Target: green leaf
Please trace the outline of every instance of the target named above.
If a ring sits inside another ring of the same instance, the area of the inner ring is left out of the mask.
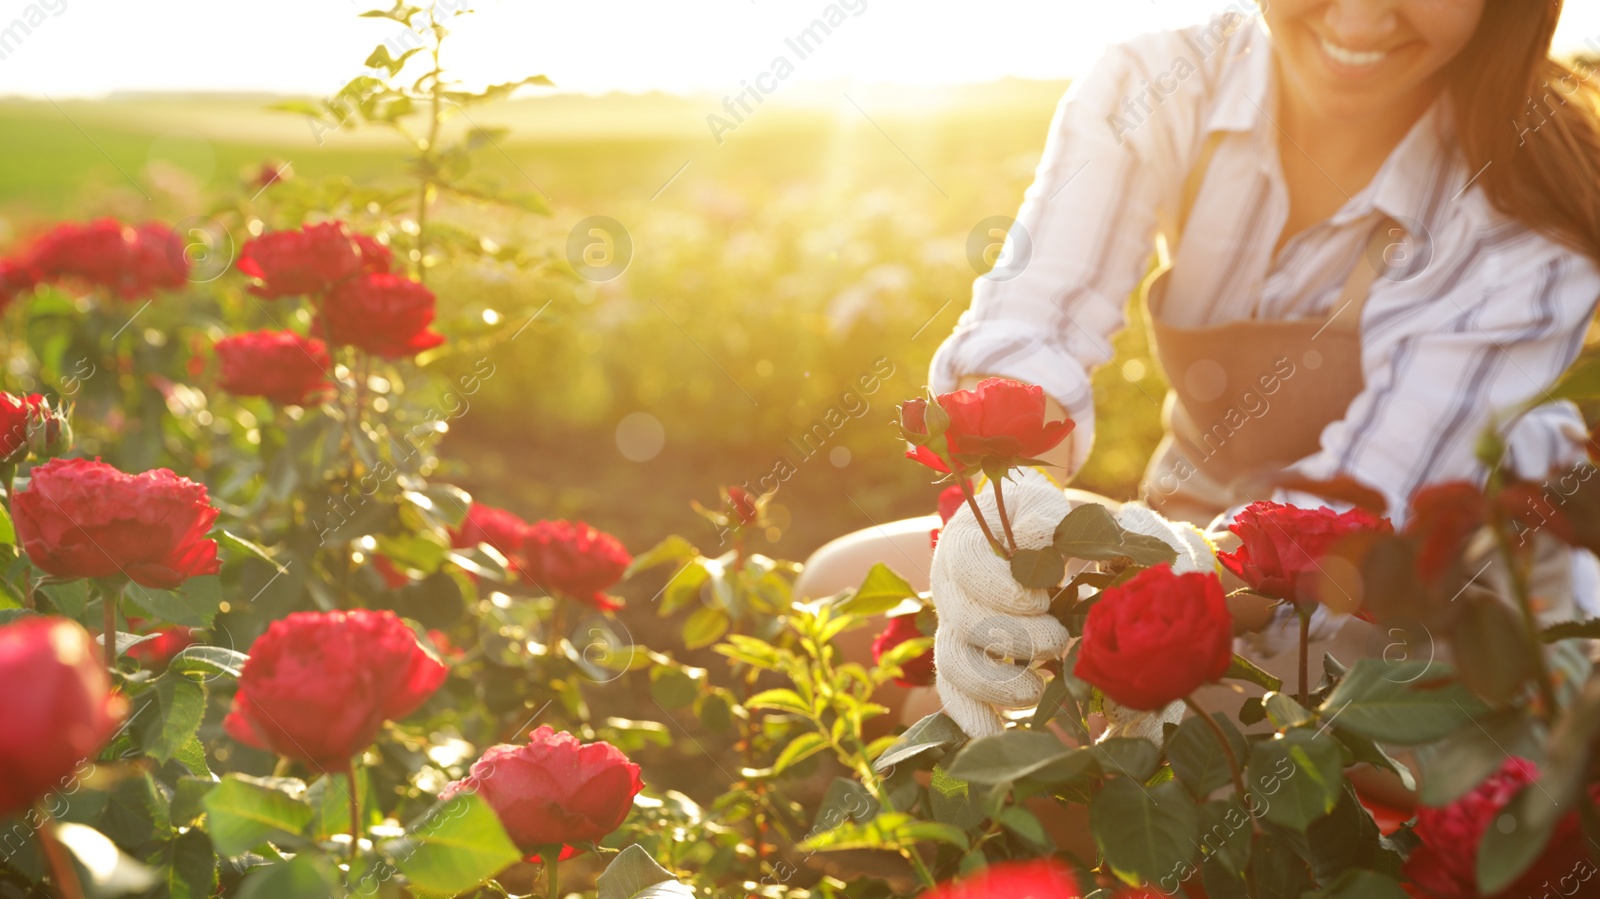
[[[909,849],[921,842],[937,842],[955,846],[964,851],[970,846],[964,831],[949,824],[918,820],[900,812],[887,812],[865,823],[847,821],[836,828],[810,837],[801,844],[800,849],[810,851],[833,851],[853,849]]]
[[[475,793],[464,793],[437,804],[407,829],[406,836],[382,844],[382,850],[416,887],[453,896],[488,879],[523,856],[508,836],[495,813],[483,798]]]
[[[143,727],[143,741],[146,753],[160,762],[164,763],[175,757],[196,736],[206,709],[206,691],[203,685],[181,674],[168,673],[156,679],[152,690],[159,711]]]
[[[916,599],[918,595],[909,582],[881,562],[873,566],[859,587],[851,594],[836,605],[837,610],[843,613],[862,617],[882,614],[894,608],[907,599]]]
[[[1278,730],[1286,730],[1312,720],[1312,713],[1301,705],[1294,697],[1278,692],[1269,692],[1263,699],[1263,704],[1268,717]]]
[[[694,891],[678,882],[672,873],[661,866],[637,843],[626,848],[614,858],[597,880],[598,899],[651,899],[673,897],[694,897]]]
[[[1224,679],[1242,680],[1260,686],[1269,691],[1282,690],[1282,681],[1259,667],[1241,655],[1235,654],[1225,675]]]
[[[686,647],[692,650],[706,647],[718,641],[727,631],[731,624],[730,616],[722,609],[710,606],[703,606],[690,615],[684,626],[682,635]]]
[[[165,889],[164,899],[207,899],[215,893],[217,881],[216,858],[208,835],[199,828],[192,828],[164,843],[156,854],[147,861],[160,867],[161,884]]]
[[[793,765],[827,748],[829,744],[826,738],[815,731],[804,733],[787,744],[772,766],[772,775],[778,775]]]
[[[271,782],[234,773],[228,775],[202,799],[208,818],[208,829],[218,853],[230,857],[242,855],[270,840],[301,835],[313,818],[313,809],[309,803],[274,786]]]
[[[1042,824],[1034,814],[1021,806],[1012,805],[1003,809],[997,819],[1004,827],[1036,846],[1049,847],[1052,843]]]
[[[764,641],[757,638],[735,633],[727,636],[727,642],[714,647],[715,651],[727,657],[763,670],[776,670],[779,665],[779,655],[777,649]]]
[[[1583,621],[1569,621],[1557,623],[1542,630],[1539,635],[1540,640],[1547,643],[1556,642],[1567,639],[1600,639],[1600,617]]]
[[[1511,709],[1483,717],[1476,722],[1476,726],[1462,728],[1446,740],[1418,748],[1417,755],[1420,798],[1424,805],[1438,807],[1449,805],[1471,791],[1502,766],[1507,756],[1537,759],[1543,756],[1543,732],[1525,710]]]
[[[291,860],[253,868],[239,886],[235,899],[282,899],[287,896],[296,899],[334,899],[342,895],[338,885],[338,875],[331,862],[326,856],[315,853],[301,853]]]
[[[704,671],[700,669],[692,669],[701,672],[698,679],[687,671],[684,666],[668,665],[655,665],[650,670],[651,694],[654,701],[667,709],[681,708],[694,702],[700,691],[700,685],[704,678]]]
[[[169,665],[169,672],[196,672],[207,676],[222,675],[238,678],[248,657],[238,651],[222,647],[205,645],[188,646],[178,653]]]
[[[16,545],[16,538],[12,518],[4,504],[0,504],[0,545]]]
[[[1549,396],[1553,399],[1563,399],[1579,401],[1600,398],[1600,353],[1590,351],[1580,356],[1550,391]]]
[[[1114,737],[1098,741],[1090,751],[1096,759],[1103,774],[1123,776],[1142,782],[1153,776],[1160,763],[1160,750],[1148,740],[1129,737]]]
[[[1285,734],[1257,743],[1252,747],[1247,768],[1247,787],[1268,820],[1299,832],[1304,832],[1311,822],[1332,812],[1339,800],[1343,785],[1342,757],[1338,745],[1329,737],[1302,730],[1293,730]]]
[[[90,598],[92,582],[85,580],[75,580],[66,583],[48,584],[42,585],[39,589],[46,594],[57,610],[64,616],[82,621]]]
[[[985,821],[986,816],[973,795],[972,786],[969,782],[953,776],[942,767],[937,766],[932,770],[927,793],[933,820],[952,825],[964,832]]]
[[[1203,800],[1215,790],[1232,782],[1232,770],[1227,756],[1212,730],[1199,717],[1190,717],[1183,721],[1166,744],[1167,756],[1178,779],[1198,799]],[[1221,727],[1232,748],[1234,763],[1242,765],[1247,756],[1248,748],[1242,735],[1224,713],[1214,713],[1212,717]]]
[[[1053,589],[1059,586],[1066,576],[1066,558],[1053,545],[1037,549],[1018,549],[1009,562],[1013,578],[1023,587],[1037,589]]]
[[[1066,746],[1058,737],[1049,732],[1014,730],[970,741],[947,767],[952,776],[975,783],[990,784],[1013,782],[1061,760],[1087,751]]]
[[[697,558],[699,553],[696,547],[683,537],[672,534],[642,554],[635,557],[624,573],[624,578],[630,578],[642,571],[665,564]]]
[[[225,547],[245,556],[258,559],[272,566],[280,574],[287,572],[287,567],[279,564],[265,548],[254,542],[234,534],[226,530],[215,531],[214,536],[220,547]]]
[[[931,750],[949,747],[966,740],[966,736],[955,722],[941,711],[920,719],[909,728],[873,762],[874,771],[883,774],[902,762],[910,760]]]
[[[209,575],[189,579],[176,591],[145,588],[135,584],[129,584],[127,597],[160,622],[193,627],[210,627],[222,601],[219,576]]]
[[[1304,899],[1408,899],[1409,894],[1396,881],[1372,871],[1354,869],[1347,871],[1325,889],[1306,894]]]
[[[1443,738],[1487,711],[1487,707],[1453,677],[1450,667],[1436,661],[1411,661],[1392,663],[1367,657],[1356,661],[1343,681],[1333,690],[1319,711],[1324,720],[1335,719],[1338,726],[1382,742],[1411,746],[1424,744]]]
[[[1054,534],[1054,546],[1065,558],[1099,561],[1127,558],[1140,565],[1150,566],[1176,562],[1176,551],[1158,538],[1126,531],[1119,526],[1106,508],[1097,504],[1089,503],[1074,508],[1058,525]]]
[[[744,705],[751,709],[766,709],[791,712],[809,717],[812,711],[809,705],[793,690],[782,688],[777,688],[760,692],[749,698]]]
[[[1527,640],[1519,617],[1498,596],[1469,590],[1455,601],[1460,608],[1449,636],[1454,659],[1472,659],[1472,664],[1459,668],[1456,673],[1463,683],[1486,701],[1497,704],[1506,702],[1519,693],[1536,672],[1535,652],[1539,646]]]
[[[85,889],[91,895],[110,896],[143,892],[156,884],[157,878],[151,869],[126,854],[104,834],[94,828],[70,822],[57,822],[56,827],[57,839],[76,859],[86,877]]]
[[[1181,866],[1190,864],[1197,855],[1198,814],[1195,803],[1181,785],[1172,780],[1149,788],[1128,778],[1119,778],[1108,782],[1090,804],[1090,828],[1107,864],[1120,879],[1132,885],[1158,882]]]

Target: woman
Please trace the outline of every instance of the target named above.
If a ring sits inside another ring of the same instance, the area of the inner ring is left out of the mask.
[[[1577,355],[1600,292],[1600,135],[1589,68],[1577,73],[1548,58],[1562,3],[1503,0],[1276,0],[1257,18],[1225,14],[1205,26],[1144,36],[1112,49],[1060,103],[1036,178],[1007,242],[1014,265],[977,280],[973,304],[934,358],[930,384],[941,393],[995,375],[1040,385],[1078,428],[1049,460],[1069,479],[1089,454],[1096,417],[1088,372],[1113,358],[1109,337],[1124,324],[1124,298],[1137,287],[1160,237],[1171,266],[1147,286],[1144,303],[1159,359],[1173,387],[1163,413],[1169,431],[1145,475],[1142,498],[1158,511],[1203,527],[1255,498],[1321,506],[1318,498],[1264,486],[1268,480],[1352,478],[1380,492],[1398,524],[1410,496],[1427,483],[1484,477],[1474,450],[1482,433],[1545,392]],[[803,595],[821,595],[854,584],[872,562],[884,561],[926,586],[928,521],[916,520],[849,535],[817,552],[799,586]],[[1547,402],[1502,428],[1516,472],[1534,480],[1583,458],[1582,420],[1571,404]],[[1241,629],[1258,629],[1269,620],[1264,607],[1234,608]],[[1577,594],[1594,597],[1592,558],[1586,558]]]

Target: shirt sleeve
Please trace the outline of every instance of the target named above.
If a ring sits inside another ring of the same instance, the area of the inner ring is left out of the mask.
[[[1397,341],[1385,360],[1367,366],[1365,390],[1351,403],[1346,416],[1323,431],[1320,451],[1293,466],[1299,473],[1318,480],[1347,475],[1382,492],[1394,523],[1401,525],[1413,493],[1429,484],[1458,480],[1481,482],[1487,473],[1477,457],[1478,438],[1492,427],[1504,427],[1509,414],[1540,398],[1576,358],[1600,291],[1600,274],[1593,261],[1539,239],[1544,249],[1519,247],[1518,251],[1435,260],[1434,265],[1468,267],[1464,277],[1445,279],[1449,287],[1415,299],[1430,326]],[[1552,401],[1508,429],[1512,464],[1522,473],[1579,457],[1570,430],[1574,412]]]
[[[1181,186],[1180,165],[1193,141],[1204,78],[1197,75],[1179,82],[1163,81],[1161,74],[1181,52],[1179,32],[1150,35],[1113,48],[1069,90],[1055,111],[1043,156],[999,257],[1000,268],[975,280],[972,303],[933,359],[929,383],[937,393],[955,389],[962,377],[994,375],[1039,385],[1077,422],[1071,472],[1077,472],[1090,451],[1094,430],[1094,403],[1089,371],[1114,358],[1110,337],[1125,324],[1125,304],[1147,271],[1162,205],[1173,205]]]

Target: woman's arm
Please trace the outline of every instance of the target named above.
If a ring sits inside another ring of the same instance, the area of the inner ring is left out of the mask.
[[[1080,467],[1092,443],[1095,413],[1089,371],[1113,358],[1110,337],[1124,325],[1127,299],[1147,272],[1159,220],[1174,206],[1198,136],[1204,103],[1203,88],[1225,54],[1199,60],[1193,47],[1206,45],[1181,31],[1147,35],[1111,49],[1089,74],[1076,81],[1057,109],[1043,155],[1001,256],[1010,263],[1001,275],[991,274],[976,279],[972,304],[932,361],[930,384],[940,393],[989,374],[1039,385],[1077,425],[1068,452],[1060,454],[1061,470],[1070,475]],[[1175,66],[1189,77],[1172,76]]]

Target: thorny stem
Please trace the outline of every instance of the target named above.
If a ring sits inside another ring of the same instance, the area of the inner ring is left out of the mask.
[[[558,876],[558,860],[563,847],[559,846],[550,847],[549,850],[541,853],[546,869],[548,899],[560,899]]]
[[[1246,792],[1241,768],[1232,746],[1225,734],[1213,718],[1190,697],[1185,697],[1184,701],[1188,708],[1206,724],[1221,747],[1227,760],[1234,787],[1241,803],[1245,801]],[[1257,891],[1254,875],[1249,865],[1245,868],[1246,892],[1250,899],[1255,899]],[[1261,827],[1254,815],[1251,815],[1253,831],[1259,834]]]
[[[966,478],[957,473],[957,481],[961,488],[967,503],[986,538],[999,554],[1008,559],[1013,555],[996,539],[976,502],[975,496]]]
[[[58,839],[55,820],[41,802],[36,810],[40,817],[39,841],[53,880],[56,892],[61,899],[84,899],[84,894],[75,869],[63,846]]]
[[[121,591],[115,591],[105,590],[103,597],[103,632],[102,636],[104,665],[108,669],[116,669],[117,650],[116,640],[117,634],[116,620]]]
[[[994,485],[997,510],[1008,545],[1013,553],[1017,550],[1017,544],[1012,529],[1010,519],[1003,500],[1002,487],[1003,476],[994,479]]]
[[[347,795],[349,800],[351,844],[349,854],[350,865],[353,871],[359,849],[360,835],[362,830],[361,823],[359,793],[356,785],[355,770],[356,761],[352,763],[347,770]]]
[[[1301,706],[1309,708],[1308,677],[1308,664],[1310,625],[1312,609],[1298,605],[1296,609],[1299,619],[1299,636],[1298,681],[1297,700]]]

